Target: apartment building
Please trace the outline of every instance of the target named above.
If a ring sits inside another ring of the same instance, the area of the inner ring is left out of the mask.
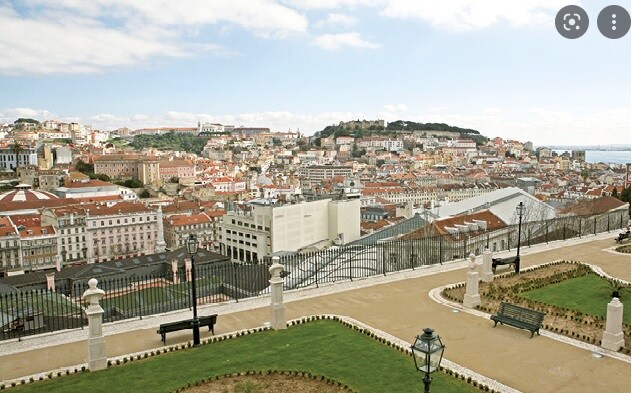
[[[132,179],[136,179],[141,181],[143,185],[150,185],[159,186],[163,183],[160,177],[160,163],[157,157],[132,154],[128,155],[115,154],[117,155],[106,155],[95,158],[94,167],[95,174],[104,174],[113,179],[119,179],[123,180]]]
[[[87,211],[87,234],[89,252],[88,257],[91,263],[155,253],[158,231],[158,211],[146,207],[143,203],[121,202],[112,206],[88,205],[84,207]]]
[[[326,240],[340,244],[357,240],[360,236],[360,199],[334,201],[330,199],[279,206],[269,205],[250,205],[241,210],[228,211],[219,225],[220,239],[220,253],[229,256],[233,261],[256,263],[266,257],[282,251],[291,252]]]
[[[22,144],[17,156],[17,163],[16,160],[16,155],[11,143],[5,143],[0,145],[0,169],[5,170],[14,170],[19,166],[33,165],[37,166],[38,162],[37,147],[35,143],[26,144]]]
[[[190,234],[195,234],[201,247],[212,250],[215,248],[216,236],[216,225],[217,221],[203,213],[198,214],[184,215],[173,215],[163,220],[164,224],[164,238],[168,249],[171,250],[186,246],[186,242]]]
[[[13,271],[21,269],[20,254],[20,237],[17,229],[9,217],[0,217],[0,277],[10,274]]]
[[[87,211],[81,207],[71,206],[72,207],[50,208],[42,209],[41,216],[41,220],[42,224],[52,226],[57,229],[59,249],[59,255],[61,258],[61,267],[76,264],[82,264],[88,262],[88,243],[86,238],[87,222]]]
[[[25,272],[57,267],[58,255],[58,239],[56,231],[54,227],[49,225],[44,225],[40,226],[18,226],[20,241],[20,258],[21,256],[20,266],[21,270]]]
[[[298,169],[298,175],[305,180],[308,185],[319,184],[324,179],[334,178],[338,176],[347,177],[351,176],[353,173],[353,166],[321,165],[312,165],[310,166],[303,166]]]
[[[195,166],[192,162],[185,160],[174,160],[170,161],[164,160],[160,162],[159,172],[162,183],[168,183],[171,178],[186,179],[195,179]]]

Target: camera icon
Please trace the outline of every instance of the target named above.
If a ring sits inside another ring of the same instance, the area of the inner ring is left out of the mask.
[[[562,8],[557,14],[555,20],[556,30],[564,37],[570,39],[575,39],[580,37],[587,31],[589,24],[589,19],[587,14],[581,7],[573,5],[569,5]]]

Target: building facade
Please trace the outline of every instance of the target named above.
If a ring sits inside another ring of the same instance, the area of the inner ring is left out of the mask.
[[[251,205],[249,210],[239,210],[227,212],[219,225],[220,239],[220,253],[228,256],[235,261],[250,263],[257,263],[265,257],[281,251],[293,252],[310,245],[327,240],[341,244],[357,240],[360,236],[360,199],[333,201],[329,198],[323,200],[278,206]]]
[[[113,179],[119,179],[123,180],[132,179],[137,179],[144,185],[149,185],[160,186],[162,183],[160,176],[160,162],[156,157],[137,155],[104,155],[95,159],[94,168],[95,174],[104,174]]]

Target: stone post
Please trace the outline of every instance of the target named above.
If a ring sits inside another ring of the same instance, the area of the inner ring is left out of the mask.
[[[476,270],[475,258],[470,257],[469,264],[469,270],[467,274],[466,289],[466,293],[464,296],[463,303],[464,307],[473,308],[481,304],[479,292],[479,274]]]
[[[269,270],[272,277],[269,281],[271,285],[271,300],[270,313],[271,317],[270,324],[270,328],[277,330],[286,329],[287,325],[285,315],[285,307],[283,301],[283,287],[284,279],[279,274],[284,270],[284,266],[279,263],[279,257],[272,257],[272,264]]]
[[[607,308],[606,329],[603,334],[601,345],[603,348],[614,351],[618,351],[624,344],[624,335],[622,331],[623,311],[623,305],[616,296],[608,305]]]
[[[488,247],[483,253],[483,262],[482,269],[481,280],[488,283],[493,281],[493,277],[494,277],[492,269],[492,254]]]
[[[186,279],[189,283],[191,280],[191,274],[192,264],[191,259],[187,258],[184,260],[185,266]]]
[[[84,292],[82,298],[89,302],[88,307],[84,310],[88,319],[88,368],[92,371],[101,370],[107,368],[107,361],[105,349],[105,343],[102,330],[102,318],[104,311],[99,304],[99,300],[104,296],[105,292],[97,287],[98,280],[93,278],[88,281],[89,289]]]
[[[51,272],[46,274],[47,285],[47,289],[54,292],[55,290],[55,272]]]
[[[173,282],[174,284],[178,284],[179,283],[178,274],[177,276],[178,265],[178,261],[174,259],[174,260],[171,261],[171,266],[173,277]]]

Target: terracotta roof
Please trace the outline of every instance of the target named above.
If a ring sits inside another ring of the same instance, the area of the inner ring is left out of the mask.
[[[57,199],[59,197],[49,192],[37,190],[13,190],[15,191],[10,191],[0,194],[0,203],[19,202],[25,201],[28,202],[32,201],[43,200]]]
[[[94,202],[115,201],[123,201],[123,197],[119,195],[110,195],[108,196],[89,197],[81,198],[74,198],[78,201],[83,202]]]
[[[112,186],[115,184],[96,179],[92,179],[88,181],[78,181],[68,182],[65,186],[65,187],[70,188],[78,188],[91,187],[108,186]]]
[[[15,235],[17,235],[17,232],[12,223],[9,217],[0,217],[0,237]]]
[[[83,205],[84,207],[89,213],[91,217],[97,216],[101,216],[122,214],[139,213],[143,212],[148,213],[153,213],[154,211],[148,208],[142,203],[124,202],[120,202],[110,207],[101,205]]]
[[[605,196],[603,197],[586,200],[580,200],[573,204],[565,207],[561,212],[562,214],[577,215],[581,216],[599,214],[613,210],[622,208],[628,204],[612,196]]]
[[[160,161],[160,164],[161,168],[174,167],[193,167],[194,165],[193,163],[185,160],[176,160],[170,161],[164,160],[166,161]]]
[[[4,203],[0,203],[0,212],[7,212],[24,210],[28,210],[39,209],[47,207],[61,207],[71,205],[76,205],[80,202],[72,198],[60,198],[56,199],[41,200],[31,201],[24,201]]]
[[[195,225],[207,223],[211,223],[211,219],[204,213],[199,214],[185,215],[178,215],[170,216],[167,220],[170,226],[174,227],[188,225]]]
[[[402,239],[415,239],[428,236],[444,235],[448,235],[451,233],[447,228],[458,228],[458,226],[466,225],[474,223],[474,221],[485,221],[487,224],[487,230],[495,230],[507,227],[507,224],[489,210],[484,210],[479,212],[451,217],[435,221],[402,237]],[[468,231],[469,234],[476,233],[482,230],[477,230],[475,231]]]
[[[110,155],[103,155],[99,156],[94,159],[95,162],[101,162],[122,161],[135,161],[148,160],[155,161],[158,159],[154,156],[148,156],[137,154],[114,154]]]
[[[56,234],[55,230],[53,226],[29,226],[19,231],[20,233],[20,237],[25,238],[32,237],[30,236],[50,235],[54,236]]]

